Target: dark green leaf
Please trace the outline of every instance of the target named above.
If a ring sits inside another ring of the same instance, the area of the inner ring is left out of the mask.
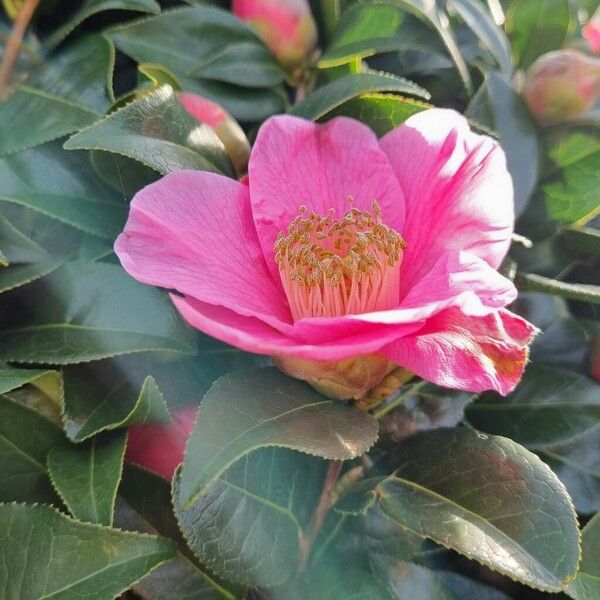
[[[59,144],[54,143],[40,146],[0,159],[0,179],[2,183],[0,190],[0,200],[20,205],[41,213],[80,230],[112,241],[121,231],[126,218],[127,210],[125,203],[96,177],[87,157],[81,153],[65,153]]]
[[[114,52],[102,36],[90,36],[79,41],[33,69],[24,83],[17,86],[7,100],[0,104],[0,125],[4,134],[0,137],[0,155],[9,154],[56,139],[93,123],[109,104],[112,92],[109,87],[114,59]]]
[[[160,476],[133,465],[125,465],[122,482],[118,494],[123,500],[115,517],[117,526],[128,529],[157,534],[175,539],[180,546],[180,553],[175,560],[158,568],[135,586],[135,590],[148,600],[180,600],[184,598],[191,600],[211,600],[221,598],[234,599],[234,593],[228,590],[194,562],[182,536],[172,510],[170,484]]]
[[[81,23],[93,15],[103,11],[114,9],[134,11],[148,13],[160,13],[160,5],[154,0],[85,0],[76,12],[72,14],[68,21],[64,23],[52,33],[48,40],[49,46],[54,46],[58,44],[66,37]]]
[[[19,263],[29,263],[49,260],[49,255],[44,248],[24,234],[7,219],[0,214],[0,240],[5,258],[10,264]],[[5,273],[4,268],[0,273]]]
[[[370,126],[379,137],[405,122],[408,117],[431,107],[426,103],[390,94],[368,94],[363,96],[351,99],[328,112],[324,120],[339,116],[347,116],[357,119]]]
[[[117,491],[121,477],[127,437],[126,432],[114,432],[97,436],[85,443],[77,446],[65,443],[54,447],[48,455],[48,471],[53,485],[72,515],[78,520],[105,525],[112,525]]]
[[[195,169],[206,170],[222,173],[231,173],[231,167],[223,144],[210,127],[201,124],[187,113],[176,98],[171,86],[164,86],[145,95],[140,99],[110,114],[102,120],[71,137],[64,145],[65,149],[72,150],[82,149],[107,151],[128,156],[163,174],[180,169]]]
[[[595,600],[600,595],[600,515],[597,515],[589,521],[582,531],[582,559],[576,579],[569,588],[568,594],[576,600]]]
[[[486,125],[497,132],[507,157],[507,166],[513,180],[515,196],[515,205],[517,216],[523,211],[537,183],[539,167],[540,153],[536,127],[521,98],[498,72],[489,71],[485,81],[467,108],[466,115],[476,121]]]
[[[72,262],[34,284],[1,296],[28,310],[27,319],[20,323],[12,317],[5,324],[13,327],[0,333],[0,360],[23,363],[68,364],[90,361],[126,353],[154,350],[165,350],[188,353],[194,353],[192,333],[180,320],[168,298],[162,291],[137,283],[124,272],[120,266],[103,263]],[[6,318],[5,309],[0,303],[0,323]]]
[[[600,164],[600,138],[592,127],[586,130],[580,129],[565,130],[548,138],[548,153],[553,162],[552,166],[545,174],[543,193],[546,209],[549,217],[554,220],[579,226],[584,225],[600,213],[600,186],[599,182]]]
[[[47,261],[30,264],[12,265],[6,269],[0,270],[0,293],[8,291],[32,282],[51,273],[63,264],[63,261]]]
[[[5,504],[0,506],[0,563],[4,566],[0,571],[0,586],[7,599],[32,600],[63,600],[88,597],[97,600],[112,600],[151,570],[175,555],[175,549],[170,541],[152,536],[121,531],[96,525],[79,523],[48,506]]]
[[[64,420],[67,437],[76,442],[80,442],[102,431],[127,427],[132,424],[150,422],[169,423],[170,415],[161,393],[154,379],[150,376],[146,377],[139,393],[132,382],[120,376],[118,366],[111,363],[100,363],[96,365],[63,368],[63,374],[65,394]]]
[[[529,586],[549,591],[563,590],[575,575],[579,556],[579,535],[575,513],[566,490],[548,467],[536,456],[507,438],[484,435],[469,429],[438,429],[413,435],[398,446],[391,465],[396,471],[376,487],[381,507],[388,516],[407,529],[437,542]]]
[[[575,372],[533,364],[528,367],[521,383],[515,391],[505,398],[491,392],[483,395],[466,409],[466,417],[476,428],[498,435],[503,435],[529,447],[536,448],[564,443],[584,434],[594,428],[600,428],[600,385],[592,380]]]
[[[62,386],[61,376],[59,372],[54,370],[14,368],[0,362],[0,395],[27,384],[32,384],[48,392],[49,396],[58,397]]]
[[[504,76],[510,76],[512,72],[511,53],[509,42],[504,32],[494,21],[489,11],[477,0],[451,0],[449,4],[450,8],[454,10],[474,33],[480,41],[490,52],[494,58],[500,70]]]
[[[453,62],[460,77],[466,91],[469,96],[472,92],[472,82],[468,68],[462,56],[450,27],[447,15],[441,12],[436,2],[432,2],[428,0],[393,0],[394,4],[411,12],[416,16],[434,29],[438,34]]]
[[[444,55],[446,50],[434,33],[417,19],[398,8],[387,4],[356,4],[344,13],[335,33],[335,37],[319,61],[318,66],[322,68],[329,68],[384,52],[419,49]]]
[[[160,177],[157,171],[131,158],[118,154],[103,151],[93,150],[90,154],[91,163],[99,177],[107,184],[122,195],[126,200],[131,200],[138,191],[147,185],[156,181]]]
[[[300,538],[319,496],[327,463],[318,458],[280,448],[263,448],[239,460],[220,477],[190,510],[184,510],[179,501],[179,479],[175,480],[173,489],[175,512],[182,530],[190,546],[200,561],[217,574],[230,580],[261,586],[280,585],[295,572],[300,560]]]
[[[164,12],[159,16],[123,25],[109,31],[108,35],[119,49],[140,63],[153,63],[167,66],[174,74],[201,79],[221,81],[241,86],[265,88],[280,84],[286,75],[271,54],[253,31],[230,13],[213,7],[201,6],[176,9]]]
[[[516,63],[523,68],[527,67],[539,56],[549,51],[558,49],[562,47],[573,24],[568,0],[513,0],[507,12],[505,26],[512,44],[512,48]]]
[[[344,77],[323,86],[295,105],[291,110],[291,114],[309,119],[316,120],[324,116],[329,112],[350,99],[373,92],[392,91],[400,93],[414,95],[428,100],[429,95],[426,91],[410,81],[384,73],[369,72]]]
[[[321,396],[305,383],[289,378],[273,367],[258,370],[233,373],[225,376],[215,382],[201,403],[194,430],[188,442],[180,480],[179,502],[186,508],[203,495],[225,469],[248,453],[261,447],[272,446],[286,447],[330,459],[347,460],[361,455],[373,445],[377,438],[378,425],[372,416],[344,403]]]
[[[0,501],[52,501],[55,497],[47,476],[46,461],[48,452],[56,445],[63,442],[64,438],[60,427],[34,410],[20,403],[11,400],[4,396],[0,396],[0,471],[3,475],[0,479]]]
[[[553,470],[566,487],[579,513],[590,514],[600,511],[600,428],[596,428],[572,442],[559,446],[541,449],[537,451],[540,456]]]

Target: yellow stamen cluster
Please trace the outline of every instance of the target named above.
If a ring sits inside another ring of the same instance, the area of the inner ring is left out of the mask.
[[[299,209],[299,214],[289,225],[286,233],[280,233],[275,243],[275,258],[278,264],[283,284],[295,319],[307,316],[331,316],[364,312],[389,308],[398,298],[399,268],[405,243],[400,235],[382,222],[382,210],[375,200],[371,212],[351,207],[341,219],[336,219],[332,208],[325,217],[310,211],[304,206]]]

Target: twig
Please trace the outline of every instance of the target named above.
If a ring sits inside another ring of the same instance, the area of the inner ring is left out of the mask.
[[[40,0],[24,0],[23,4],[20,9],[16,17],[10,34],[7,41],[4,54],[0,68],[0,99],[3,99],[7,93],[11,75],[13,68],[19,54],[24,36]]]
[[[311,548],[322,526],[327,513],[331,507],[333,492],[342,467],[342,461],[338,460],[330,461],[324,480],[323,486],[319,500],[305,534],[302,536],[300,544],[301,548],[301,571],[305,568],[308,561]]]

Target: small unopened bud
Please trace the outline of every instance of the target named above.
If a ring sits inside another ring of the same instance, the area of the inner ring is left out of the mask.
[[[212,128],[223,143],[238,176],[243,176],[246,172],[251,149],[246,135],[237,121],[218,104],[197,94],[186,92],[179,92],[177,96],[185,110],[196,119]]]
[[[600,17],[598,17],[589,22],[583,29],[582,34],[585,40],[586,39],[591,50],[596,53],[600,53]]]
[[[600,59],[586,55],[576,50],[565,49],[544,54],[536,60],[527,72],[525,88],[525,98],[532,114],[540,121],[551,123],[571,120],[579,117],[592,107],[600,93]]]
[[[192,431],[197,411],[197,406],[190,406],[173,411],[171,424],[159,424],[134,425],[129,428],[126,456],[127,461],[137,464],[170,480],[178,465],[182,462],[187,441]]]
[[[397,368],[395,364],[380,356],[370,354],[334,361],[320,361],[284,356],[278,356],[273,358],[275,365],[286,374],[295,378],[304,380],[320,393],[330,398],[346,400],[347,399],[360,399],[370,390],[382,382],[388,373]]]
[[[233,0],[232,10],[235,15],[252,26],[284,68],[291,73],[303,67],[316,45],[317,34],[316,25],[307,0]]]

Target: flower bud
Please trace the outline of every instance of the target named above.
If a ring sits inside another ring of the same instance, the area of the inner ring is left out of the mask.
[[[320,361],[284,356],[273,357],[274,363],[281,371],[290,376],[307,382],[320,393],[327,397],[337,399],[359,399],[370,390],[382,382],[387,375],[396,368],[395,364],[378,355],[371,354],[353,357],[336,361]]]
[[[179,92],[177,96],[184,109],[196,119],[212,128],[223,143],[238,176],[246,174],[251,147],[244,132],[236,120],[218,104],[197,94],[186,92]]]
[[[577,118],[591,108],[600,93],[600,59],[586,55],[576,50],[564,49],[545,54],[538,58],[528,70],[525,87],[525,98],[532,114],[539,120],[545,122],[559,122]]]
[[[232,10],[237,17],[247,22],[252,26],[284,68],[291,72],[303,67],[308,57],[316,45],[317,33],[316,26],[307,0],[233,0]]]
[[[596,53],[600,53],[600,18],[596,18],[591,21],[583,28],[582,35],[587,41],[591,50]]]
[[[182,461],[187,440],[192,431],[197,411],[197,406],[191,406],[172,411],[172,423],[162,424],[134,425],[130,427],[125,458],[129,462],[137,464],[170,480],[178,466]]]

